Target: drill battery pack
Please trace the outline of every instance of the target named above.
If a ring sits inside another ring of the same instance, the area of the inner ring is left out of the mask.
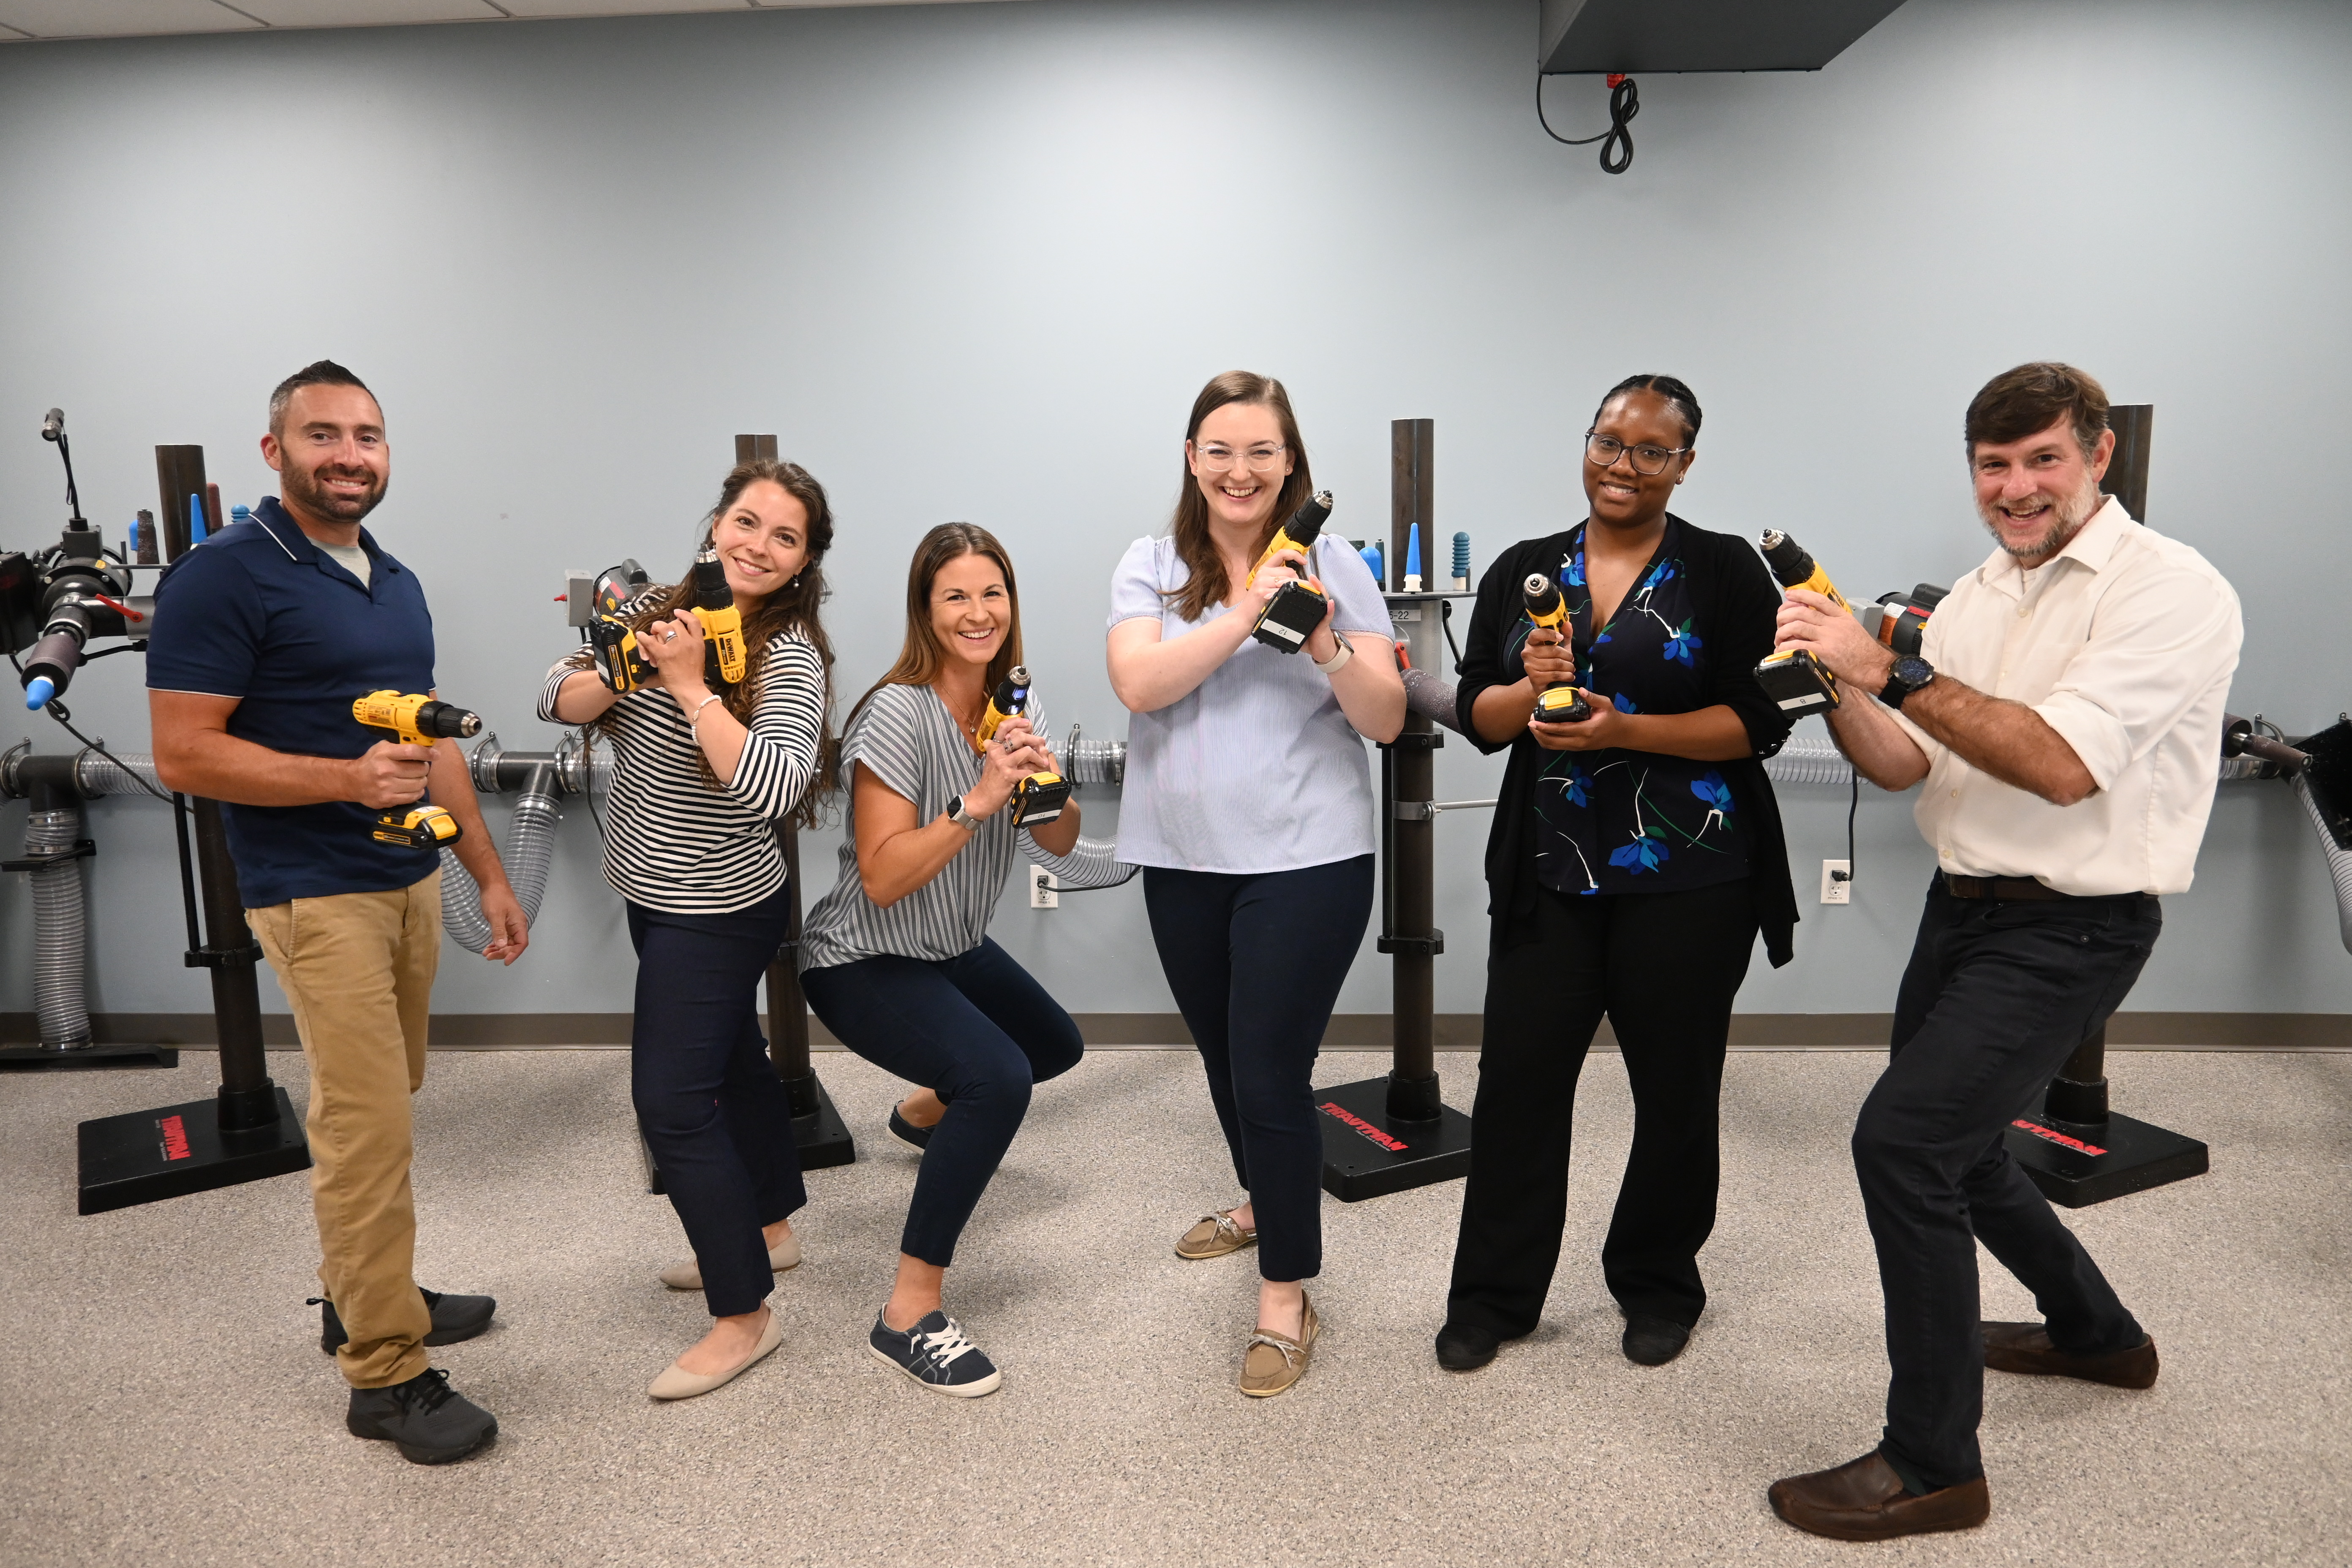
[[[1297,653],[1325,618],[1328,601],[1323,594],[1306,583],[1296,581],[1285,583],[1270,600],[1253,628],[1253,638],[1282,653]]]
[[[1548,723],[1581,722],[1592,717],[1592,708],[1571,683],[1549,688],[1538,695],[1532,716],[1535,721]]]
[[[1755,669],[1756,678],[1769,698],[1782,710],[1795,717],[1840,707],[1841,698],[1831,674],[1810,652],[1802,649],[1787,649],[1769,655]]]
[[[1039,771],[1027,776],[1015,786],[1010,805],[1012,824],[1017,827],[1034,827],[1058,819],[1072,794],[1072,785],[1059,774]]]
[[[385,811],[377,820],[371,836],[377,841],[412,849],[435,848],[453,845],[462,837],[462,827],[446,809],[428,805]]]

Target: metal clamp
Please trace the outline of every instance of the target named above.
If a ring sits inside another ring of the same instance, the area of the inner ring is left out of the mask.
[[[1425,936],[1394,935],[1382,934],[1376,939],[1376,951],[1384,953],[1402,953],[1432,957],[1443,954],[1444,951],[1444,936],[1442,931],[1434,930]]]
[[[206,948],[184,952],[184,967],[217,970],[258,964],[264,957],[263,950],[257,942],[239,948],[221,950]]]
[[[94,839],[77,839],[71,847],[37,856],[0,863],[0,872],[37,871],[50,866],[82,858],[94,857],[96,850]]]

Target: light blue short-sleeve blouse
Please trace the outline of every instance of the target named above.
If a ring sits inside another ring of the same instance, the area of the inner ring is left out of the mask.
[[[1327,678],[1304,653],[1282,654],[1251,638],[1188,696],[1155,712],[1130,715],[1117,858],[1129,864],[1223,873],[1261,873],[1318,866],[1374,852],[1374,799],[1364,741],[1348,721]],[[1167,595],[1190,578],[1171,538],[1143,538],[1129,546],[1114,574],[1109,625],[1141,616],[1158,616],[1166,642],[1232,612],[1211,605],[1201,622],[1184,621]],[[1339,604],[1333,625],[1357,643],[1394,637],[1384,600],[1366,564],[1343,539],[1318,538],[1308,567]]]

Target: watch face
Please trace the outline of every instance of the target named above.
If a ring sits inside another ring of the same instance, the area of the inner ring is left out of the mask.
[[[1929,681],[1934,674],[1933,668],[1924,659],[1912,655],[1896,659],[1889,672],[1893,679],[1906,688],[1915,689]]]

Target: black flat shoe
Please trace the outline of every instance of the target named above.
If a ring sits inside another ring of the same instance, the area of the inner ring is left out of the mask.
[[[1438,1363],[1446,1370],[1458,1373],[1473,1371],[1486,1366],[1495,1359],[1501,1342],[1499,1336],[1483,1328],[1448,1321],[1436,1334],[1434,1343]]]
[[[497,1304],[493,1297],[446,1294],[420,1289],[431,1320],[431,1330],[422,1342],[432,1347],[467,1341],[488,1331]],[[321,1306],[321,1350],[331,1355],[348,1342],[349,1337],[331,1300],[311,1297],[305,1303]]]
[[[926,1151],[935,1127],[919,1127],[906,1121],[894,1104],[888,1117],[887,1129],[890,1134],[903,1143],[919,1152]]]
[[[1629,1361],[1646,1366],[1662,1365],[1676,1358],[1687,1345],[1691,1330],[1678,1322],[1645,1314],[1629,1314],[1622,1342],[1622,1352]]]

